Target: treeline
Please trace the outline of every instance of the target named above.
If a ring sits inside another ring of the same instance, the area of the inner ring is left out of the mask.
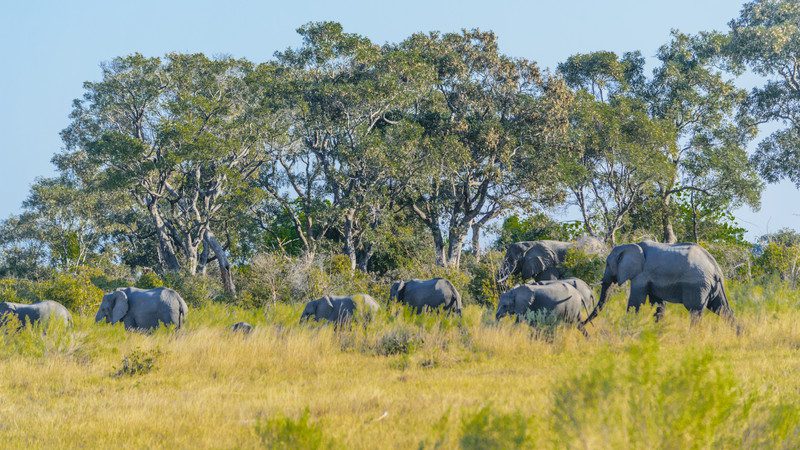
[[[306,24],[298,30],[303,44],[276,54],[273,60],[257,64],[244,59],[175,53],[158,59],[135,54],[103,63],[101,80],[84,84],[84,96],[74,101],[69,125],[62,133],[64,147],[53,159],[58,176],[37,180],[20,214],[4,221],[0,230],[0,276],[35,279],[85,266],[117,265],[141,272],[204,274],[213,266],[229,296],[237,293],[232,268],[249,266],[257,255],[268,253],[289,257],[342,254],[351,271],[384,273],[412,261],[434,261],[441,267],[459,268],[465,248],[480,259],[482,237],[502,220],[497,246],[522,237],[573,239],[588,234],[610,243],[649,237],[669,242],[690,241],[749,247],[729,211],[743,204],[758,207],[764,183],[788,178],[800,185],[800,102],[800,6],[792,0],[748,2],[727,33],[684,34],[676,31],[660,49],[650,70],[641,53],[596,52],[571,56],[551,72],[526,59],[503,55],[492,32],[418,33],[401,42],[379,45],[332,22]],[[541,213],[562,205],[574,206],[583,218],[578,223],[559,224]],[[761,141],[752,159],[746,148],[757,136],[759,123],[778,121],[785,127]],[[748,69],[769,79],[750,93],[736,86],[733,79]]]

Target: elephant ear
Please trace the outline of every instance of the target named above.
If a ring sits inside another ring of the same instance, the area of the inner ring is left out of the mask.
[[[527,279],[533,278],[544,270],[546,262],[544,254],[537,248],[533,248],[525,254],[522,272],[523,277]]]
[[[392,286],[390,294],[390,299],[395,300],[402,300],[402,293],[405,287],[405,281],[400,280],[394,283]]]
[[[114,293],[115,302],[112,310],[111,319],[111,324],[116,323],[123,319],[127,313],[129,309],[129,305],[128,298],[124,291],[119,290]]]
[[[622,284],[635,277],[643,271],[645,261],[643,251],[641,247],[635,244],[629,244],[624,246],[623,247],[617,261],[617,284]]]
[[[316,314],[317,318],[329,318],[334,308],[330,297],[326,295],[321,298],[322,299],[317,300]]]

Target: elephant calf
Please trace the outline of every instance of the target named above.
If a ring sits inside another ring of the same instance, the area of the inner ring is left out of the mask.
[[[301,315],[301,323],[312,318],[317,321],[324,320],[331,322],[338,323],[346,322],[354,319],[369,320],[380,308],[377,302],[370,296],[366,294],[357,294],[350,296],[331,296],[327,295],[315,300],[309,301],[306,305]]]
[[[0,317],[8,314],[16,316],[23,325],[27,322],[32,324],[38,322],[46,322],[53,319],[58,319],[63,321],[67,324],[72,324],[72,317],[68,310],[58,302],[48,300],[32,304],[24,304],[5,302],[0,302]]]
[[[392,286],[390,292],[390,301],[397,300],[410,306],[418,313],[427,308],[434,309],[442,307],[447,311],[456,313],[460,315],[463,308],[460,295],[450,281],[442,278],[433,278],[435,279],[423,280],[415,279],[395,282]]]
[[[550,313],[561,320],[569,322],[579,322],[582,311],[586,311],[584,304],[584,295],[570,283],[559,280],[558,281],[539,284],[526,284],[515,287],[501,295],[495,319],[499,320],[510,313],[516,315],[518,321],[524,319],[528,312],[539,312]]]
[[[161,324],[168,325],[174,324],[177,328],[181,328],[185,323],[188,307],[182,298],[176,291],[166,288],[160,288],[144,290],[133,287],[120,288],[104,296],[96,316],[96,322],[107,321],[113,324],[121,321],[127,330],[153,330]]]

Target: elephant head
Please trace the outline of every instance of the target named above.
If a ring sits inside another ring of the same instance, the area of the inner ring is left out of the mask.
[[[390,293],[390,299],[389,297],[390,302],[394,300],[402,300],[404,295],[405,281],[397,281],[391,286]]]
[[[518,323],[524,316],[531,303],[532,297],[527,300],[516,291],[520,288],[516,288],[502,294],[500,297],[496,314],[496,320],[500,320],[507,315],[513,314],[516,315]]]
[[[627,244],[614,247],[607,258],[605,271],[602,279],[601,292],[599,300],[593,311],[581,325],[584,325],[590,322],[603,308],[606,302],[608,294],[608,290],[612,284],[621,285],[641,274],[644,269],[645,257],[642,248],[636,244]]]
[[[553,251],[545,245],[539,243],[525,242],[513,243],[507,247],[505,259],[499,273],[498,282],[503,282],[515,273],[520,273],[525,280],[534,278],[549,267],[556,264],[557,258]]]
[[[313,317],[317,320],[324,318],[329,318],[334,308],[330,297],[326,295],[319,299],[308,302],[305,307],[301,315],[301,322],[307,321]]]
[[[96,322],[107,321],[113,324],[117,323],[124,318],[128,311],[129,307],[128,297],[123,290],[117,290],[113,292],[105,295],[104,296],[95,318]]]

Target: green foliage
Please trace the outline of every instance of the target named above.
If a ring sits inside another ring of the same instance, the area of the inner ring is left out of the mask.
[[[397,355],[402,355],[412,353],[421,342],[419,337],[415,331],[405,326],[397,326],[383,334],[378,341],[376,349],[377,354],[384,356]]]
[[[589,253],[577,247],[571,247],[567,252],[563,266],[566,271],[566,276],[582,279],[591,285],[599,283],[602,278],[605,268],[605,255]]]
[[[476,412],[464,418],[461,429],[460,447],[467,450],[476,449],[495,449],[499,450],[508,449],[534,448],[527,439],[527,430],[528,426],[526,417],[518,412],[505,414],[497,412],[489,406],[485,406]]]
[[[83,267],[78,269],[72,273],[55,273],[51,279],[41,282],[38,287],[38,297],[42,300],[52,300],[60,303],[70,310],[79,313],[84,313],[94,309],[100,304],[104,292],[92,283],[91,274],[97,273],[92,269]]]
[[[114,378],[138,376],[152,372],[156,368],[156,364],[161,355],[161,351],[157,349],[146,351],[139,350],[137,349],[124,357],[119,368],[116,368],[113,374]]]
[[[559,444],[609,447],[626,446],[657,448],[699,448],[737,445],[737,433],[721,433],[720,430],[736,430],[734,424],[747,420],[750,413],[753,399],[744,394],[736,381],[730,368],[715,364],[709,352],[691,351],[670,367],[659,363],[662,355],[656,334],[648,332],[619,355],[604,352],[588,361],[583,373],[567,381],[555,391],[552,418]],[[585,442],[584,436],[600,436],[601,442]]]
[[[560,223],[543,213],[539,213],[527,217],[523,219],[516,215],[512,215],[504,219],[499,231],[497,239],[494,245],[496,249],[502,250],[508,245],[516,242],[542,240],[552,240],[571,241],[576,239],[585,233],[584,225],[580,222],[566,222]]]
[[[164,275],[164,286],[172,289],[176,291],[181,295],[188,306],[194,308],[225,297],[220,281],[204,275],[190,275],[178,273],[169,273]]]
[[[768,275],[777,275],[783,280],[789,282],[792,287],[795,287],[800,276],[800,244],[788,245],[782,245],[777,242],[770,242],[763,248],[763,252],[755,259],[755,265]]]
[[[261,442],[266,448],[280,450],[313,449],[320,449],[332,446],[319,425],[310,421],[310,414],[307,408],[300,417],[296,419],[280,415],[259,420],[255,426],[255,431]]]
[[[157,274],[151,270],[145,270],[141,275],[137,281],[135,286],[142,289],[151,289],[165,286],[164,285],[164,280]]]
[[[493,251],[485,254],[479,263],[468,259],[464,269],[470,274],[470,280],[467,289],[471,303],[479,305],[483,307],[492,308],[496,307],[499,300],[500,291],[496,281],[499,268],[502,263],[503,254],[501,252]]]

